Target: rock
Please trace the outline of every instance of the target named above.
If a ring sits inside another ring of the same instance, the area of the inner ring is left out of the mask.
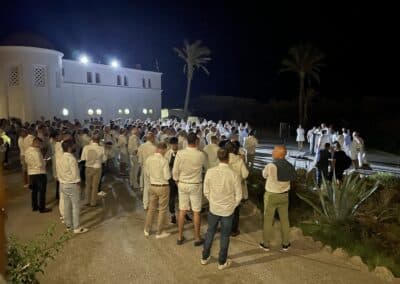
[[[360,268],[361,271],[365,272],[369,271],[368,267],[362,260],[360,256],[354,256],[350,258],[349,262],[354,265]]]
[[[303,233],[301,229],[297,227],[292,227],[290,231],[290,239],[293,240],[299,240],[299,239],[303,238]]]
[[[320,241],[316,241],[315,244],[316,247],[319,248],[323,248],[323,243]]]
[[[310,242],[314,242],[314,239],[310,236],[306,236],[302,239],[309,241]]]
[[[323,252],[324,251],[328,253],[331,253],[332,251],[332,250],[331,246],[327,245],[326,244],[323,248]]]
[[[336,249],[331,253],[335,256],[342,258],[347,258],[348,256],[347,252],[342,248],[338,248]]]
[[[375,268],[374,273],[376,276],[382,280],[389,282],[392,282],[394,279],[395,278],[392,272],[387,268],[383,266],[379,266]]]

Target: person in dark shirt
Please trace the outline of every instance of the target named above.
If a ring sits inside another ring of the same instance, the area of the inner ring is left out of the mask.
[[[322,181],[322,175],[325,179],[329,179],[329,166],[331,161],[332,155],[330,151],[331,146],[329,142],[324,144],[324,149],[323,149],[319,151],[316,165],[317,169],[317,182],[318,186],[320,186]]]
[[[333,143],[334,149],[332,164],[332,168],[335,170],[332,172],[332,176],[334,174],[336,179],[340,181],[343,177],[343,172],[350,167],[351,163],[351,158],[346,155],[344,151],[341,150],[341,147],[339,142],[336,141]]]

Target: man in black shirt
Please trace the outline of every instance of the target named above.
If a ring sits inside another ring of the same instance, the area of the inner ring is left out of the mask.
[[[331,161],[332,155],[330,151],[331,146],[330,143],[325,143],[324,147],[325,148],[319,151],[316,165],[317,169],[317,182],[318,186],[320,186],[322,181],[322,174],[325,179],[329,179],[329,166]]]
[[[343,172],[350,167],[352,161],[351,160],[345,153],[345,152],[341,150],[341,147],[339,142],[335,141],[333,144],[334,146],[334,150],[335,150],[333,154],[332,167],[334,169],[334,173],[337,180],[342,180],[343,176]]]

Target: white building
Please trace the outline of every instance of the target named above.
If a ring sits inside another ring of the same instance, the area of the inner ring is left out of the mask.
[[[102,116],[105,121],[118,118],[144,118],[159,119],[161,112],[161,73],[120,67],[114,67],[107,65],[63,59],[63,53],[53,50],[32,47],[16,46],[0,46],[0,118],[15,117],[27,121],[37,120],[42,116],[48,119],[55,116],[71,120],[76,118],[80,120]]]

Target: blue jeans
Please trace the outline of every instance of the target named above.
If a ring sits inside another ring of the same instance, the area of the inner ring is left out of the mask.
[[[219,216],[213,214],[209,211],[208,218],[208,228],[205,240],[204,245],[202,256],[204,260],[210,256],[210,252],[214,238],[217,228],[219,221],[221,224],[220,249],[219,254],[219,260],[218,260],[221,265],[226,263],[229,245],[229,240],[232,226],[233,214],[227,217]]]
[[[73,229],[78,229],[79,227],[80,204],[80,190],[77,184],[65,184],[61,183],[60,186],[61,191],[64,196],[64,218],[66,226]]]

